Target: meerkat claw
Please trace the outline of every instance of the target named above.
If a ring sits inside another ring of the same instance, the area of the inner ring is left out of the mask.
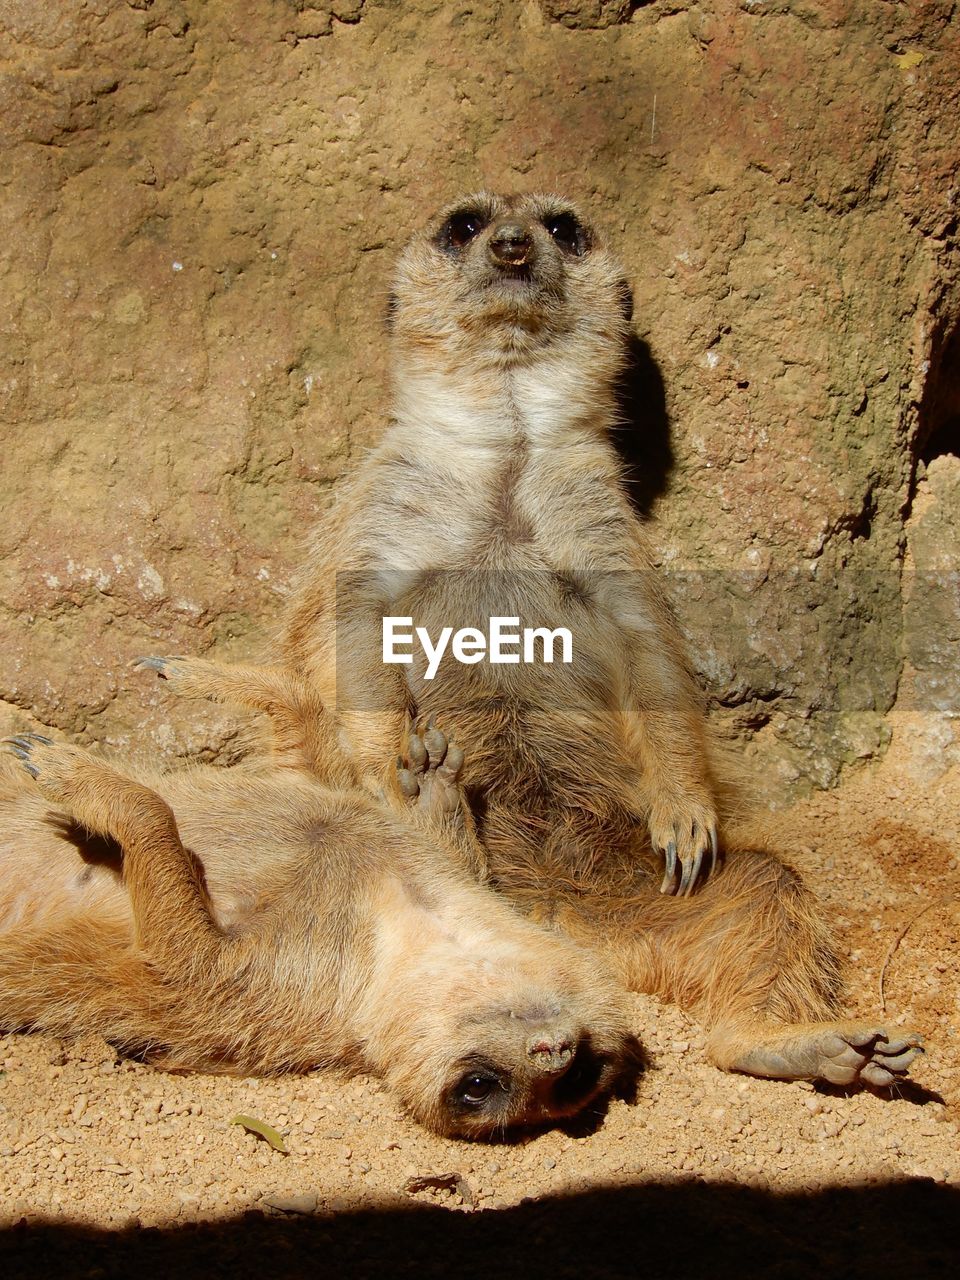
[[[443,776],[458,780],[466,757],[462,748],[452,742],[448,742],[447,748],[442,767]]]
[[[874,1063],[867,1063],[860,1071],[861,1079],[876,1088],[885,1088],[894,1083],[896,1077],[888,1070]]]
[[[660,889],[661,894],[670,893],[677,867],[676,844],[670,841],[663,852],[665,863],[665,870]]]
[[[703,850],[699,849],[692,860],[684,862],[680,885],[677,892],[679,896],[689,896],[696,887],[703,861]]]
[[[445,735],[434,726],[431,719],[423,736],[423,743],[428,753],[430,767],[434,769],[443,763],[448,745]]]
[[[31,754],[35,744],[52,745],[52,740],[41,735],[25,733],[2,740],[2,744],[10,754],[14,755],[20,762],[25,771],[34,779],[38,778],[40,769],[31,761]]]
[[[894,1040],[878,1039],[876,1045],[876,1049],[889,1059],[892,1064],[908,1053],[911,1057],[916,1052],[924,1052],[921,1036],[903,1037]]]
[[[160,678],[166,679],[166,669],[172,659],[156,656],[142,656],[133,660],[132,665],[134,669],[144,671],[151,670],[156,672]]]
[[[23,732],[15,737],[5,740],[30,747],[33,743],[37,743],[48,746],[53,745],[53,740],[47,736],[33,732]]]
[[[891,1056],[881,1050],[878,1044],[877,1051],[883,1053],[882,1061],[876,1064],[891,1073],[897,1073],[904,1072],[914,1060],[918,1054],[923,1054],[926,1050],[920,1045],[913,1045],[898,1054]]]

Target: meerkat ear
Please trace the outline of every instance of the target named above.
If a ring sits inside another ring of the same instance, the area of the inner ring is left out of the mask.
[[[399,300],[397,294],[392,291],[388,293],[384,315],[384,325],[388,333],[393,331],[395,319],[399,306]]]
[[[619,282],[617,287],[618,297],[621,310],[625,320],[631,321],[633,313],[633,296],[631,288],[627,281],[624,279]]]

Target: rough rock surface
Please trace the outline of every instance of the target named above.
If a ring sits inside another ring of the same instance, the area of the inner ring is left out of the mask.
[[[41,4],[0,0],[0,431],[0,727],[48,724],[90,741],[231,758],[229,722],[213,710],[173,706],[129,673],[128,660],[145,651],[254,655],[268,644],[284,585],[338,477],[382,431],[385,391],[381,317],[393,255],[428,210],[463,188],[555,188],[578,197],[613,234],[636,290],[636,329],[656,362],[626,447],[640,458],[657,541],[723,731],[746,740],[771,793],[834,781],[841,767],[883,746],[905,655],[902,591],[906,528],[922,459],[929,482],[958,448],[960,277],[955,256],[960,155],[960,21],[950,0],[908,4],[839,0],[619,4],[249,0],[90,0]],[[958,487],[944,483],[936,493],[943,528],[958,528]]]
[[[846,943],[853,1011],[873,1016],[883,994],[892,1023],[916,1025],[929,1039],[915,1082],[893,1099],[720,1075],[704,1059],[702,1029],[674,1008],[637,996],[636,1024],[654,1059],[634,1106],[616,1102],[595,1133],[553,1131],[494,1148],[424,1135],[374,1082],[322,1076],[266,1082],[164,1074],[117,1058],[105,1044],[10,1036],[0,1044],[0,1269],[12,1276],[327,1274],[594,1275],[885,1276],[906,1252],[912,1276],[956,1273],[960,1085],[957,920],[960,761],[956,649],[960,634],[960,271],[956,255],[960,154],[960,19],[951,0],[525,1],[347,0],[0,0],[0,730],[48,724],[82,742],[231,760],[245,740],[229,712],[174,702],[128,668],[136,654],[181,651],[241,658],[264,652],[308,527],[384,423],[385,365],[381,322],[393,256],[427,211],[463,188],[554,188],[579,198],[610,231],[635,286],[636,331],[654,361],[637,383],[624,444],[721,731],[735,738],[771,797],[834,781],[844,766],[894,743],[884,762],[769,819],[768,838],[806,872]],[[243,1111],[282,1127],[291,1154],[281,1156],[229,1121]]]

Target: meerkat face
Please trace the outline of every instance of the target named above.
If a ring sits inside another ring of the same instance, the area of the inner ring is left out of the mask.
[[[503,356],[525,356],[568,338],[623,347],[630,315],[630,292],[621,267],[602,245],[598,234],[568,200],[550,195],[503,196],[483,192],[463,198],[440,212],[410,243],[399,261],[392,302],[393,327],[399,343],[436,351],[437,345],[452,344],[461,358],[471,346]]]
[[[485,1005],[460,996],[452,1006],[461,1012],[437,1020],[434,1016],[414,1034],[419,1062],[403,1081],[395,1080],[409,1107],[421,1122],[440,1133],[477,1139],[501,1137],[520,1127],[539,1126],[576,1115],[597,1098],[609,1095],[639,1064],[639,1046],[627,1029],[619,992],[607,991],[602,979],[600,991],[531,990],[529,983]]]
[[[437,1113],[444,1131],[474,1138],[502,1135],[517,1127],[540,1125],[579,1114],[594,1099],[610,1092],[625,1073],[627,1037],[606,1027],[585,1028],[557,1007],[533,1006],[489,1011],[484,1019],[483,1034],[460,1059],[450,1063],[437,1100]]]

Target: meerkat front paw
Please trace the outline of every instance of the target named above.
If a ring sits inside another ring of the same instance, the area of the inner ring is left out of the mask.
[[[73,783],[79,770],[89,759],[87,753],[80,748],[54,742],[45,736],[33,733],[25,733],[3,740],[3,747],[19,759],[24,769],[34,780],[42,795],[53,804],[69,808]]]
[[[398,781],[402,794],[428,812],[438,816],[455,816],[461,805],[460,777],[465,753],[430,722],[422,736],[416,733],[410,735],[408,747],[408,762],[398,759]]]
[[[651,839],[655,849],[663,855],[665,862],[664,876],[661,885],[660,893],[687,896],[710,877],[716,868],[718,857],[717,817],[715,808],[708,800],[698,801],[683,796],[667,801],[658,799],[652,807],[648,822]]]

